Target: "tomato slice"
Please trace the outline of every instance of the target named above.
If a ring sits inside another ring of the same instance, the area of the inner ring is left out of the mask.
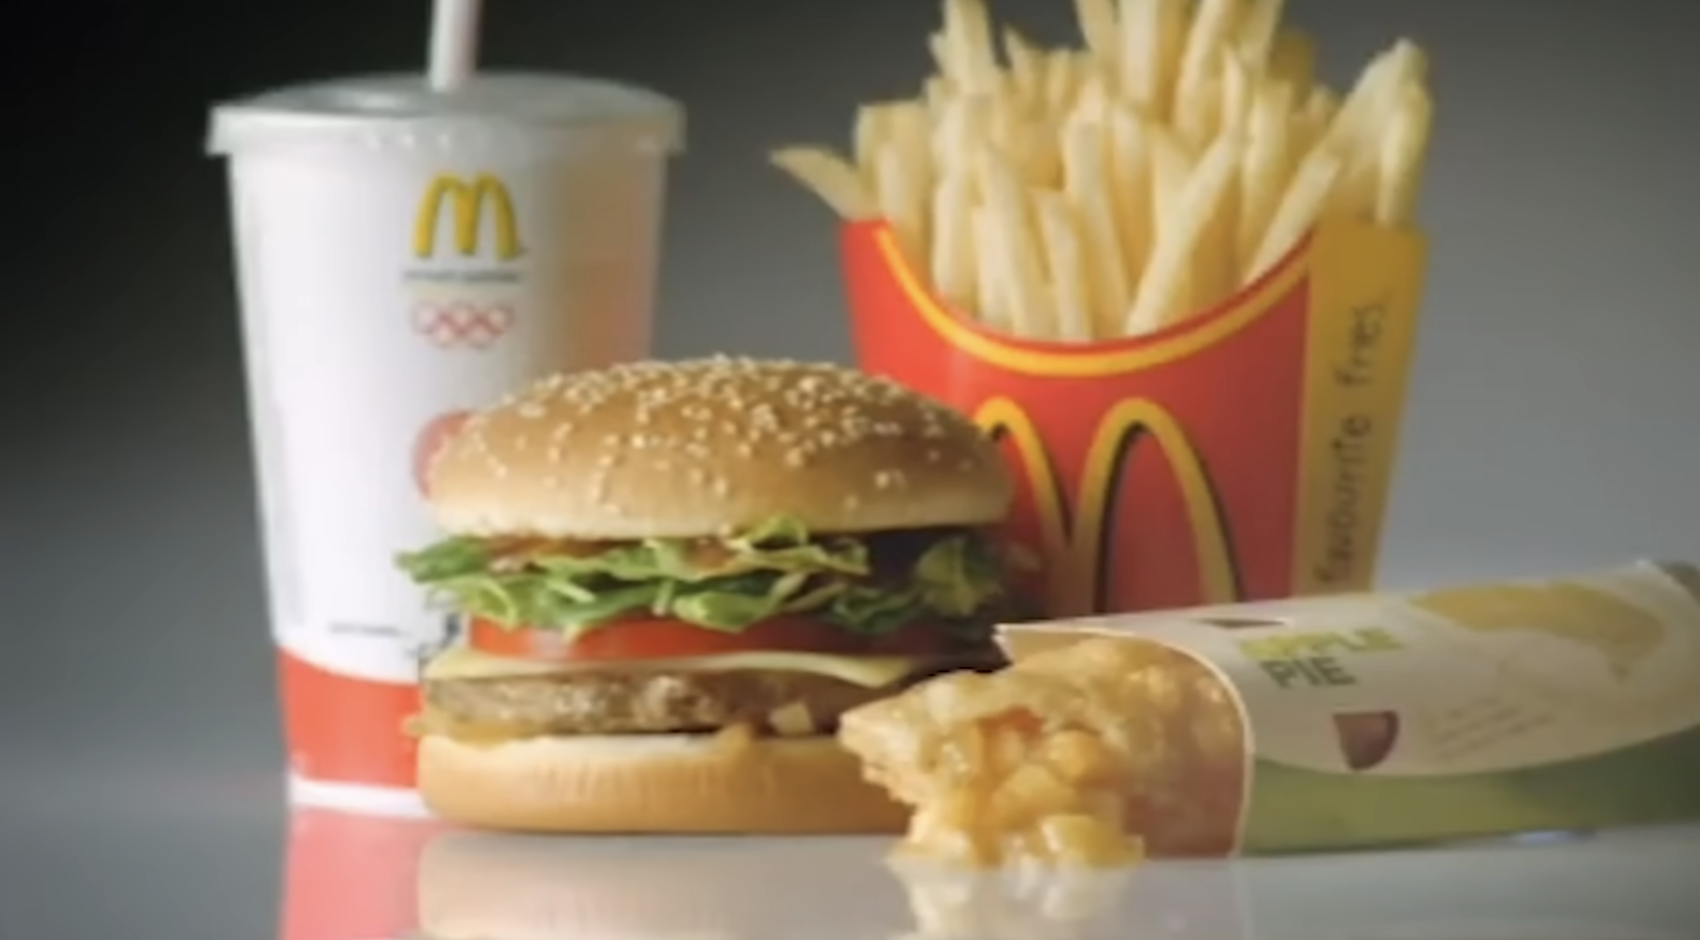
[[[787,616],[761,621],[737,633],[715,631],[674,619],[634,618],[604,625],[569,643],[558,631],[506,626],[480,617],[470,620],[467,643],[473,650],[501,657],[594,661],[697,657],[756,651],[810,652],[843,655],[927,655],[945,652],[950,644],[945,632],[923,622],[882,637],[861,637],[804,616]]]

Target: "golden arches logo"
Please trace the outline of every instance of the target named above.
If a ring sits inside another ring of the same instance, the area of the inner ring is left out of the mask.
[[[513,261],[523,253],[518,231],[515,209],[509,189],[501,180],[490,174],[478,174],[469,180],[455,175],[445,174],[434,177],[425,192],[417,212],[414,236],[414,252],[421,260],[435,255],[437,235],[445,203],[452,205],[452,231],[455,250],[464,257],[476,256],[479,248],[480,234],[487,201],[494,213],[495,258],[502,261]]]
[[[1073,507],[1036,427],[1025,411],[1006,397],[988,399],[978,408],[974,420],[995,439],[1009,439],[1031,484],[1045,556],[1054,568],[1051,601],[1063,605],[1063,613],[1092,613],[1103,606],[1120,485],[1128,462],[1142,442],[1150,441],[1161,451],[1176,479],[1193,539],[1203,604],[1228,603],[1239,600],[1237,566],[1215,487],[1201,459],[1179,422],[1158,404],[1141,398],[1118,401],[1101,419],[1089,445]]]

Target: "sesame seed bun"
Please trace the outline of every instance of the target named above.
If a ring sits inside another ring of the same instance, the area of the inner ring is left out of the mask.
[[[522,535],[586,539],[708,536],[788,515],[814,531],[841,533],[999,522],[1004,518],[1013,495],[1013,482],[994,445],[967,417],[885,379],[829,364],[714,358],[671,362],[645,362],[550,377],[469,420],[439,449],[428,470],[429,499],[439,524],[450,533],[475,536]]]
[[[577,736],[533,738],[489,745],[463,743],[438,734],[420,740],[417,786],[426,805],[443,820],[482,828],[536,832],[615,833],[896,833],[904,830],[909,812],[863,778],[859,761],[830,737],[736,738],[713,735]]]

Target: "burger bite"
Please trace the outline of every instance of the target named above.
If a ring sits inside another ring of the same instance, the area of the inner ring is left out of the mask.
[[[898,831],[906,812],[861,778],[859,764],[833,740],[839,714],[943,671],[998,665],[989,626],[1007,614],[1006,556],[991,531],[1007,514],[1014,486],[994,445],[960,414],[886,380],[830,365],[719,358],[667,363],[649,362],[552,377],[469,419],[439,450],[428,471],[430,505],[449,537],[399,559],[412,580],[465,615],[465,638],[424,665],[418,784],[425,800],[440,816],[477,826],[564,831]]]

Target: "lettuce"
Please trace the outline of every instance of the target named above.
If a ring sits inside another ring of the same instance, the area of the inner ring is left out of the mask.
[[[1001,549],[977,533],[959,530],[940,535],[905,571],[872,582],[868,544],[850,535],[815,538],[792,519],[776,519],[746,531],[705,544],[702,540],[656,539],[617,543],[594,553],[565,553],[542,542],[517,554],[500,552],[483,539],[455,537],[398,557],[398,566],[438,601],[496,622],[559,630],[570,638],[629,615],[642,613],[685,621],[709,629],[733,633],[780,614],[804,613],[844,630],[867,636],[886,635],[922,618],[961,625],[1005,598]]]

